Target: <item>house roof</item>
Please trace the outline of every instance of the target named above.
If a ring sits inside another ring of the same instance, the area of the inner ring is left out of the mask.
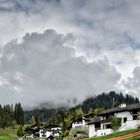
[[[140,103],[136,104],[132,104],[125,107],[117,107],[105,110],[98,114],[98,116],[96,116],[93,118],[92,119],[88,124],[88,125],[98,123],[101,121],[100,116],[107,115],[107,114],[111,114],[119,112],[127,111],[131,111],[140,109]]]
[[[39,132],[39,128],[34,128],[36,129],[31,128],[27,128],[26,127],[25,132],[30,133],[30,132],[34,134],[34,133]]]
[[[91,119],[91,120],[88,124],[88,125],[98,123],[101,121],[100,117],[95,116],[95,117]]]
[[[83,122],[81,121],[86,119],[83,117],[81,117],[76,119],[72,122],[74,123],[75,122]]]
[[[50,135],[48,138],[52,140],[54,139],[54,136]]]
[[[61,127],[58,125],[48,125],[43,128],[45,128],[49,129],[54,128]]]
[[[109,114],[114,113],[126,111],[130,111],[140,109],[140,103],[136,104],[132,104],[125,107],[117,107],[105,110],[102,112],[97,115],[99,116]]]

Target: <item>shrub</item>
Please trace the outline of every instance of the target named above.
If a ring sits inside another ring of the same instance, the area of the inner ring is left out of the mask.
[[[22,125],[20,126],[19,127],[17,131],[17,136],[20,137],[24,136],[23,128]]]

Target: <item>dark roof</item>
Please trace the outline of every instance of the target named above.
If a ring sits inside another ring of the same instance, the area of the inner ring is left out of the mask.
[[[90,114],[86,114],[82,117],[80,117],[74,120],[73,123],[76,122],[82,122],[82,120],[89,121],[89,117],[90,118],[94,116],[94,113],[88,113]]]
[[[50,135],[48,138],[52,140],[54,139],[54,136]]]
[[[76,119],[72,122],[82,122],[83,118],[84,119],[86,118],[81,117]]]
[[[45,128],[49,129],[57,127],[61,127],[58,125],[48,125],[43,128]]]
[[[39,132],[39,128],[34,129],[32,128],[26,128],[24,131],[28,133],[33,133],[33,134],[37,132]]]
[[[95,116],[95,117],[91,119],[91,120],[88,124],[88,125],[98,123],[101,121],[100,117]]]
[[[140,103],[136,104],[132,104],[125,107],[117,107],[105,110],[102,112],[98,114],[98,116],[103,115],[114,113],[126,111],[130,111],[140,109]]]

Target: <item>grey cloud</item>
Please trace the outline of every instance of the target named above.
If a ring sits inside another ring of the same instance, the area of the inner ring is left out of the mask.
[[[140,66],[136,66],[134,70],[133,71],[133,76],[132,77],[128,77],[127,79],[122,81],[123,89],[124,90],[128,91],[127,92],[127,93],[132,94],[138,97],[140,97],[139,93],[140,91],[140,85],[139,87],[140,83]]]
[[[111,71],[118,71],[121,75],[121,85],[117,89],[121,91],[121,86],[125,88],[124,92],[127,92],[128,88],[122,83],[126,80],[130,79],[132,86],[134,79],[128,78],[133,76],[133,70],[135,67],[140,65],[140,40],[139,42],[140,34],[139,35],[140,30],[139,26],[140,20],[140,12],[139,8],[140,2],[139,0],[101,0],[103,1],[95,0],[54,0],[13,0],[11,1],[5,0],[0,1],[1,8],[0,15],[1,19],[0,26],[0,42],[1,46],[4,46],[4,55],[1,61],[5,64],[1,70],[2,73],[11,69],[12,74],[4,73],[5,82],[9,77],[12,77],[13,73],[18,77],[9,79],[15,82],[18,78],[17,86],[21,81],[25,87],[32,91],[34,84],[32,77],[39,81],[42,81],[40,77],[44,78],[42,73],[47,74],[49,73],[42,71],[39,75],[37,71],[32,71],[32,68],[37,70],[35,60],[38,64],[40,68],[45,69],[46,63],[50,66],[54,65],[55,70],[58,64],[65,60],[69,66],[74,65],[75,69],[81,69],[86,65],[89,72],[89,66],[94,70],[90,65],[97,65],[98,69],[101,63],[109,72],[111,63],[115,69]],[[53,46],[55,47],[47,48],[43,46],[46,39],[47,34],[43,33],[48,28],[52,28],[63,35],[59,35],[58,40],[53,44],[49,38],[46,46]],[[51,53],[47,54],[51,49],[55,51],[56,46],[66,46],[64,50],[58,49],[58,53],[54,55]],[[67,74],[71,70],[67,68],[64,69],[60,67],[57,72]],[[50,88],[55,81],[56,80],[52,78],[48,84]],[[56,58],[55,64],[43,59],[45,56],[47,60],[55,60]],[[25,41],[19,45],[18,43],[23,36]],[[54,89],[57,89],[64,84],[59,83]],[[8,44],[7,43],[15,38],[19,41],[12,42]],[[32,81],[25,86],[24,80],[29,79],[26,81]],[[41,86],[42,92],[43,94],[46,89]],[[105,85],[104,90],[109,89],[108,85]],[[76,60],[73,55],[80,56]],[[31,56],[35,59],[28,61]],[[14,60],[14,64],[10,63],[10,60]],[[15,87],[15,89],[21,91],[22,89]],[[99,85],[102,80],[95,83]],[[27,67],[23,67],[25,62],[26,62]],[[56,79],[61,79],[57,74]],[[66,33],[71,33],[68,37]],[[90,76],[94,79],[99,78]],[[73,77],[75,71],[72,71]],[[97,89],[92,85],[94,90]],[[80,80],[80,76],[76,75]],[[112,86],[116,83],[112,82]],[[85,85],[81,82],[81,86]],[[86,92],[90,92],[88,88]],[[38,32],[36,33],[30,34],[33,32]],[[20,72],[18,72],[19,68],[20,66]],[[102,74],[104,72],[99,70]],[[43,43],[39,42],[40,39]],[[64,55],[67,51],[68,54]],[[38,85],[42,85],[39,82]],[[115,76],[112,81],[116,78]],[[66,78],[67,83],[69,82]],[[93,63],[88,64],[89,62]],[[107,77],[105,77],[108,81]]]
[[[14,101],[20,100],[25,106],[33,106],[40,103],[45,102],[52,102],[55,100],[55,104],[62,104],[66,103],[73,106],[73,100],[77,99],[77,103],[85,98],[90,95],[98,94],[104,91],[107,91],[115,89],[115,84],[120,80],[120,75],[113,66],[110,65],[107,59],[102,60],[90,63],[88,63],[84,58],[80,57],[75,57],[75,52],[69,43],[73,44],[73,39],[72,35],[64,35],[56,33],[54,30],[46,30],[43,34],[34,33],[25,35],[22,43],[18,43],[15,41],[9,43],[4,47],[3,52],[1,59],[0,75],[3,79],[7,79],[7,84],[1,83],[0,89],[3,88],[3,94],[8,91],[11,96],[7,97],[5,102],[10,102],[12,96]],[[3,99],[1,96],[1,103]]]

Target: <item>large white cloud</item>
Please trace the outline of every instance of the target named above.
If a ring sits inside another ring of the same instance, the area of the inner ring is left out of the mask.
[[[133,69],[133,73],[132,77],[130,77],[122,81],[123,85],[122,83],[123,87],[122,85],[122,90],[127,91],[127,93],[135,95],[136,97],[140,97],[139,93],[140,91],[140,66],[136,66],[138,67],[135,67],[134,71]]]
[[[140,3],[139,0],[116,0],[104,0],[100,1],[96,0],[68,0],[70,1],[62,0],[34,0],[23,0],[16,0],[10,1],[4,0],[0,2],[0,15],[1,19],[0,26],[0,43],[1,45],[5,44],[14,38],[19,38],[23,36],[27,32],[42,32],[47,29],[51,28],[55,29],[58,33],[73,33],[75,37],[76,41],[75,47],[78,54],[84,55],[90,60],[96,59],[102,57],[108,57],[109,61],[113,64],[117,66],[117,70],[121,73],[123,78],[127,77],[131,74],[133,70],[136,65],[140,65],[139,48],[140,41],[139,40],[140,36],[139,35],[140,30],[139,28],[140,18],[140,14],[139,7]],[[132,59],[129,62],[126,58]],[[127,68],[127,72],[123,70]],[[116,55],[114,58],[114,54]]]
[[[107,59],[95,61],[96,62],[89,63],[82,57],[75,57],[75,52],[72,47],[74,42],[73,38],[71,34],[64,35],[56,33],[54,30],[46,30],[43,34],[34,33],[25,35],[22,43],[17,43],[17,41],[13,41],[9,43],[4,47],[1,59],[1,65],[0,70],[1,80],[0,89],[2,93],[7,97],[1,95],[0,102],[6,103],[14,101],[20,101],[26,106],[33,106],[43,102],[54,102],[54,104],[62,104],[66,103],[73,106],[73,99],[77,99],[77,103],[82,100],[88,96],[98,94],[104,91],[109,91],[115,89],[115,85],[120,79],[120,74],[116,71],[114,67],[110,65]]]
[[[135,84],[136,76],[133,76],[133,70],[140,65],[140,33],[139,35],[140,30],[139,26],[140,22],[140,9],[139,11],[140,1],[138,0],[101,0],[103,1],[95,0],[48,0],[14,0],[10,1],[6,0],[2,0],[0,3],[0,39],[1,53],[5,47],[7,49],[2,53],[6,54],[2,57],[2,62],[9,59],[9,61],[14,59],[14,65],[11,63],[5,64],[1,70],[3,74],[0,78],[0,83],[6,83],[3,85],[9,85],[9,88],[7,88],[7,94],[9,95],[9,90],[13,89],[11,83],[13,82],[9,82],[9,78],[13,76],[13,74],[3,73],[10,68],[16,76],[16,80],[15,81],[19,80],[21,83],[23,79],[29,78],[28,74],[28,70],[24,69],[21,65],[32,53],[32,51],[36,51],[35,47],[33,47],[35,50],[25,49],[19,49],[18,46],[26,46],[25,43],[28,42],[26,45],[31,47],[34,42],[40,38],[45,35],[44,31],[51,28],[59,33],[63,34],[72,33],[62,41],[60,46],[67,45],[68,53],[65,58],[65,51],[58,57],[62,59],[68,59],[71,54],[78,56],[83,56],[85,57],[75,59],[70,63],[71,65],[75,62],[80,61],[77,69],[80,67],[81,61],[87,62],[85,63],[82,62],[82,66],[87,66],[87,71],[89,70],[88,66],[101,64],[100,68],[108,66],[108,72],[106,68],[106,73],[111,73],[110,72],[110,65],[113,65],[114,69],[113,71],[118,71],[121,75],[121,79],[118,83],[112,81],[112,86],[104,85],[101,89],[107,90],[117,84],[117,89],[122,91],[126,93],[129,91],[126,85],[126,81],[127,81],[133,77],[133,79],[130,84]],[[27,33],[33,33],[31,32],[43,33],[44,34],[29,35],[24,36],[24,42],[19,45],[18,43],[21,41],[23,36]],[[16,54],[23,54],[27,57],[17,60],[14,50],[15,50],[15,46],[17,47]],[[34,53],[33,60],[38,62],[40,58],[39,54]],[[40,53],[46,51],[42,44],[44,44],[43,40],[39,47]],[[32,59],[28,64],[31,70],[35,65]],[[23,86],[15,85],[14,90],[21,91],[25,88],[18,88]],[[30,86],[33,87],[33,79],[32,79],[28,90],[33,90]],[[19,41],[6,44],[16,38]],[[136,86],[132,86],[134,93],[140,92],[134,88]],[[29,41],[34,35],[36,40]],[[43,60],[37,65],[41,64],[45,67]],[[18,67],[22,68],[18,73]],[[66,71],[67,67],[60,71]],[[85,91],[90,92],[85,87]],[[93,79],[98,79],[98,77],[94,77]],[[47,90],[42,87],[42,90]],[[99,83],[95,82],[100,85],[101,80]],[[55,42],[53,46],[56,46]],[[13,98],[16,96],[10,96]],[[109,75],[108,78],[111,80]],[[78,79],[80,77],[77,75]],[[92,85],[94,90],[94,85]],[[33,73],[33,75],[37,72]],[[90,64],[87,63],[91,62]]]

